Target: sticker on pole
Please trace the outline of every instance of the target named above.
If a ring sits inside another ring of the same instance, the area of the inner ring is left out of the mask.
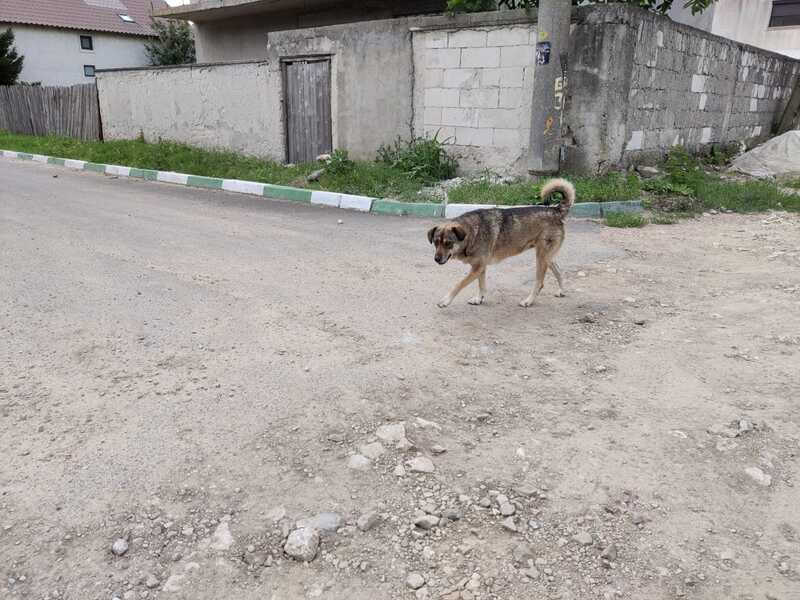
[[[551,50],[551,43],[547,41],[542,42],[538,42],[536,46],[536,65],[545,65],[549,64],[550,60]]]

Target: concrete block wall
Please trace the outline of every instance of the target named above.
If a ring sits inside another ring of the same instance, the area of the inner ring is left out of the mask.
[[[629,95],[628,136],[623,158],[629,161],[649,152],[659,154],[666,148],[677,144],[698,150],[705,145],[751,140],[769,134],[776,116],[791,94],[792,86],[798,72],[798,63],[792,59],[746,47],[726,39],[710,36],[704,32],[677,25],[666,19],[648,16],[639,20]]]
[[[634,8],[621,6],[606,6],[579,10],[574,36],[570,70],[567,120],[572,138],[568,166],[579,170],[600,171],[617,166],[660,159],[672,146],[680,145],[696,151],[710,145],[742,141],[753,142],[768,135],[789,99],[795,82],[800,76],[800,61],[747,46],[674,22],[667,18]]]
[[[523,162],[529,144],[534,61],[535,57],[536,29],[534,22],[509,25],[418,31],[413,34],[415,74],[414,109],[414,135],[437,136],[448,144],[450,152],[459,159],[462,171],[471,172],[487,169],[504,173],[520,173],[524,171]]]

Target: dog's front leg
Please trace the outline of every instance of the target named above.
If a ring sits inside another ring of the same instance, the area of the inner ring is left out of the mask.
[[[451,292],[441,299],[437,304],[438,307],[443,308],[448,306],[463,288],[479,277],[482,270],[478,268],[473,267],[469,274],[462,279],[451,291]]]
[[[485,267],[480,270],[480,273],[478,278],[479,288],[479,294],[467,301],[472,305],[479,305],[483,304],[485,298],[486,292],[486,269]]]

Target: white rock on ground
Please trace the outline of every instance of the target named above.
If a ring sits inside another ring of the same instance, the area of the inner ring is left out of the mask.
[[[410,589],[416,590],[422,587],[425,583],[425,579],[421,574],[417,573],[410,573],[406,579],[406,584]]]
[[[311,528],[299,528],[292,532],[289,536],[284,547],[284,552],[293,559],[304,562],[311,562],[316,556],[319,548],[320,538],[318,531]]]
[[[418,456],[407,463],[409,468],[412,472],[423,473],[432,473],[435,471],[435,467],[431,460],[424,456]]]
[[[348,468],[355,470],[363,471],[369,469],[371,462],[367,457],[360,454],[356,454],[349,457],[347,464]]]
[[[308,518],[299,520],[295,523],[297,528],[311,528],[323,533],[334,533],[344,525],[344,520],[338,513],[330,512],[323,512]]]
[[[231,533],[227,522],[223,521],[216,528],[211,539],[211,547],[215,550],[224,551],[229,549],[234,544],[234,539]]]
[[[756,467],[750,467],[745,469],[745,473],[749,476],[758,484],[764,487],[768,487],[772,484],[772,479],[770,475],[763,472],[760,468]]]
[[[406,434],[404,421],[399,423],[394,423],[380,426],[376,431],[376,436],[382,441],[387,443],[398,442],[405,439]]]
[[[374,443],[367,444],[360,446],[359,451],[361,455],[365,456],[370,459],[374,460],[381,456],[385,451],[383,445],[379,442],[372,442]]]
[[[123,538],[117,538],[113,543],[111,549],[112,553],[117,556],[121,556],[128,552],[129,546],[128,542]]]

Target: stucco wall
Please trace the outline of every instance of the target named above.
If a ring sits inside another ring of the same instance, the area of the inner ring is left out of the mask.
[[[104,135],[106,139],[132,139],[142,133],[150,142],[162,138],[208,148],[222,148],[243,153],[283,160],[285,152],[280,102],[280,84],[266,63],[242,63],[216,66],[188,66],[152,69],[98,72],[97,81]]]
[[[332,90],[331,109],[334,148],[346,148],[354,159],[373,159],[378,148],[400,136],[407,138],[411,135],[412,113],[412,87],[413,69],[410,25],[408,19],[384,20],[269,33],[267,51],[269,67],[275,78],[280,80],[280,59],[288,57],[318,55],[329,55],[331,59]]]
[[[149,64],[144,49],[146,38],[111,34],[0,23],[0,30],[4,30],[10,26],[15,34],[15,46],[24,59],[21,81],[28,82],[40,82],[44,85],[69,85],[91,83],[95,79],[84,76],[84,65],[94,65],[97,69],[106,68],[139,67]],[[94,51],[81,50],[80,35],[92,35]]]
[[[523,164],[529,144],[536,32],[535,24],[450,29],[416,32],[413,39],[415,64],[414,131],[416,135],[437,136],[448,144],[450,152],[457,156],[464,172],[488,169],[500,172],[518,173],[523,171]]]
[[[575,50],[571,60],[567,118],[573,143],[569,153],[569,165],[583,170],[596,171],[617,165],[661,157],[672,145],[682,145],[694,150],[713,144],[749,140],[768,135],[775,120],[780,116],[800,72],[800,63],[789,58],[724,39],[641,10],[619,6],[609,6],[602,9],[581,9],[573,43]]]

